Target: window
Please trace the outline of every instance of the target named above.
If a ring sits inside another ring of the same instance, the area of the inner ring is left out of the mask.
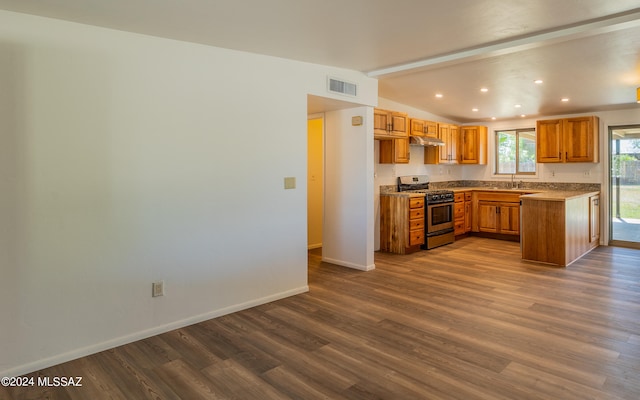
[[[496,174],[516,174],[520,175],[527,174],[535,174],[536,170],[536,136],[535,129],[521,129],[515,130],[496,131]]]

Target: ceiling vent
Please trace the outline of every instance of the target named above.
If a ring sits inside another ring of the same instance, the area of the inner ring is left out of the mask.
[[[329,92],[337,93],[352,96],[357,96],[357,85],[355,84],[343,81],[333,78],[328,78],[328,88]]]

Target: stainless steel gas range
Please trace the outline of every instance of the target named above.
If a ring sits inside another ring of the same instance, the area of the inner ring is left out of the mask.
[[[454,193],[450,190],[429,190],[429,179],[427,175],[398,176],[398,191],[412,193],[425,193],[425,244],[421,247],[424,249],[430,249],[454,242]]]

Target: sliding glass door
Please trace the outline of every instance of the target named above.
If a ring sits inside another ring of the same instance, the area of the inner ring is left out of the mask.
[[[609,127],[611,145],[610,172],[610,183],[611,227],[610,244],[622,246],[640,248],[640,124],[631,126]]]

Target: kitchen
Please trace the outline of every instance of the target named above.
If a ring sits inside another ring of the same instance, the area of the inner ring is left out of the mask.
[[[599,206],[602,200],[601,191],[606,190],[600,182],[604,181],[602,150],[604,143],[603,135],[596,132],[592,140],[595,144],[593,155],[594,162],[584,162],[560,164],[537,163],[537,169],[534,174],[494,174],[496,145],[494,131],[490,129],[484,140],[488,140],[483,149],[487,152],[488,160],[476,165],[454,163],[430,165],[423,154],[435,147],[409,145],[411,154],[407,163],[390,163],[380,157],[380,145],[389,142],[384,140],[376,140],[377,160],[384,161],[376,163],[376,186],[384,199],[388,194],[398,191],[399,180],[408,176],[425,177],[430,183],[430,189],[448,189],[456,193],[468,189],[467,194],[470,200],[472,191],[483,193],[494,191],[513,197],[514,204],[520,200],[512,191],[521,188],[520,194],[541,198],[543,192],[559,194],[563,190],[568,197],[561,200],[569,203],[569,198],[579,194],[587,196],[584,201],[591,200],[586,212],[591,214],[589,223],[583,227],[573,229],[584,232],[584,243],[579,250],[565,250],[573,255],[563,258],[565,249],[560,241],[537,244],[539,235],[529,234],[524,258],[564,266],[568,265],[602,242],[601,230],[607,229],[605,208]],[[389,228],[388,219],[383,213],[389,210],[387,202],[377,207],[378,215],[384,222],[381,227],[384,236],[382,241],[377,237],[377,247],[385,251],[404,253],[404,250],[390,248],[388,237],[397,236],[397,232]],[[490,125],[496,130],[536,128],[536,119],[527,119]],[[515,235],[489,235],[496,238],[520,241],[520,209],[514,207],[516,213],[511,217],[515,222]],[[410,118],[435,119],[433,115],[420,114],[418,110],[407,109],[396,103],[389,102],[384,104],[392,109],[405,111]],[[465,231],[454,233],[459,238],[461,233],[487,236],[480,231],[492,231],[479,227],[474,214],[473,233],[470,228]],[[552,260],[538,249],[533,256],[531,249],[536,247],[547,248],[549,253],[559,252],[563,253],[563,257],[557,256]],[[537,221],[525,218],[528,228],[539,230]],[[474,193],[474,203],[468,205],[474,212],[478,213],[476,193]],[[599,132],[603,130],[599,119],[594,116],[591,123],[597,125]],[[597,226],[597,234],[591,233],[594,229],[591,225]],[[528,207],[531,203],[527,201],[524,206]],[[551,242],[551,235],[546,235]],[[502,200],[499,196],[494,200]],[[422,248],[432,248],[426,245]],[[605,114],[604,118],[611,118]],[[595,211],[588,211],[595,207]]]

